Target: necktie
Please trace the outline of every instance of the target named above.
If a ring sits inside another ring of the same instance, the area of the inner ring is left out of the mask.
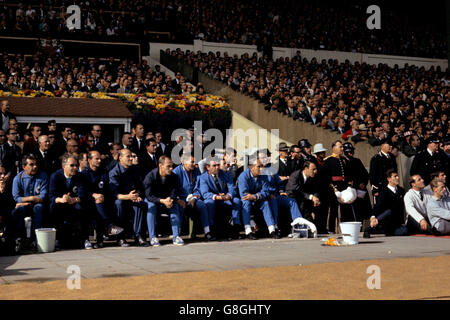
[[[217,189],[219,192],[219,194],[222,190],[218,177],[215,175],[213,175],[213,179],[217,188]]]
[[[44,151],[43,154],[43,159],[46,159],[47,151]]]
[[[423,201],[423,195],[422,191],[419,191],[419,193],[421,201]]]

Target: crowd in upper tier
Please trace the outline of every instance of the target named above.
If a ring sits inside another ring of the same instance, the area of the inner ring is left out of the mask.
[[[116,0],[67,1],[63,0],[35,1],[30,0],[19,3],[2,2],[0,9],[0,34],[4,35],[67,38],[74,37],[91,40],[138,40],[143,38],[145,31],[171,32],[168,40],[177,43],[191,42],[195,39],[201,39],[205,41],[257,45],[261,50],[271,46],[314,49],[439,58],[445,58],[447,49],[444,8],[435,7],[435,11],[425,8],[410,10],[387,3],[381,4],[381,30],[369,30],[365,24],[369,16],[366,12],[367,7],[373,3],[350,2],[340,3],[335,1],[289,0],[274,1],[264,0],[248,1],[228,0],[224,1],[202,0],[189,1],[183,0],[158,1],[154,0],[120,1]],[[81,30],[69,30],[66,24],[66,8],[74,3],[81,6]]]

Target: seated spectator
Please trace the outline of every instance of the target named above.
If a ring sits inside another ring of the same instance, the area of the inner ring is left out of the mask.
[[[434,179],[431,183],[431,187],[433,191],[433,195],[431,199],[427,202],[427,212],[430,223],[433,229],[433,233],[440,235],[450,235],[450,198],[445,196],[446,187],[444,183]]]
[[[12,192],[16,205],[11,214],[11,221],[13,228],[13,233],[17,243],[25,238],[25,231],[24,218],[29,215],[32,219],[30,239],[33,241],[33,247],[36,248],[36,240],[35,229],[41,228],[44,217],[44,212],[49,193],[48,177],[45,172],[39,170],[36,159],[33,155],[25,155],[22,161],[23,166],[23,170],[14,178]]]
[[[168,212],[170,216],[170,220],[172,228],[172,240],[174,245],[184,245],[184,241],[180,236],[182,221],[180,206],[185,210],[186,204],[180,197],[179,192],[180,187],[178,177],[173,171],[173,162],[168,156],[162,156],[159,159],[157,168],[148,173],[144,180],[145,194],[145,201],[148,206],[147,218],[147,222],[151,246],[159,246],[160,244],[156,232],[156,215],[164,212]]]
[[[235,238],[239,238],[239,229],[242,224],[240,216],[241,208],[242,204],[237,192],[236,187],[230,175],[224,171],[220,170],[220,163],[218,158],[214,157],[208,157],[205,162],[206,171],[198,178],[198,188],[206,206],[208,211],[208,216],[212,219],[217,220],[216,216],[223,210],[232,210],[233,230],[226,235],[228,239]],[[245,215],[245,217],[243,212],[243,219],[244,225],[250,225],[250,215]],[[216,224],[216,235],[219,228],[224,228],[225,226]]]
[[[57,233],[56,238],[62,248],[78,248],[83,247],[86,249],[92,249],[92,245],[89,240],[89,220],[88,213],[85,206],[86,196],[86,190],[84,180],[78,171],[78,162],[77,157],[66,153],[62,158],[62,168],[51,175],[49,184],[50,212],[56,227]]]
[[[399,178],[398,173],[394,170],[388,170],[386,174],[387,178],[387,185],[381,189],[379,197],[378,197],[373,209],[373,214],[370,219],[370,225],[364,232],[364,237],[369,239],[371,234],[381,232],[388,236],[403,236],[407,234],[406,226],[404,224],[404,203],[403,198],[405,193],[403,188],[399,187]]]
[[[404,198],[405,210],[407,215],[406,220],[407,228],[409,234],[424,233],[429,233],[431,230],[428,220],[426,207],[426,200],[423,192],[423,188],[425,187],[424,181],[419,174],[414,176],[410,177],[409,182],[411,189],[405,194]]]
[[[116,216],[120,227],[125,230],[118,237],[118,244],[122,247],[130,246],[126,240],[126,236],[132,234],[134,238],[136,245],[146,247],[148,244],[143,236],[144,231],[142,229],[144,215],[147,211],[148,206],[143,199],[145,191],[140,174],[136,167],[132,163],[132,152],[128,149],[121,149],[119,152],[119,162],[109,172],[109,186],[115,205]],[[131,228],[130,221],[130,216],[133,221]]]

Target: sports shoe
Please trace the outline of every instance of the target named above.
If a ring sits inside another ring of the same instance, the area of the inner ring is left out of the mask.
[[[156,238],[152,238],[150,242],[151,246],[157,247],[161,245],[160,244],[158,238],[154,237]]]
[[[117,235],[121,233],[124,229],[120,227],[115,225],[111,225],[108,229],[108,233],[111,235]]]
[[[143,236],[137,236],[139,237],[135,237],[135,242],[137,246],[146,247],[150,246],[149,245],[147,241],[143,238],[141,237]]]
[[[84,245],[85,249],[88,250],[93,249],[93,247],[89,240],[85,240]]]
[[[178,236],[174,238],[173,243],[174,245],[178,245],[180,246],[184,245],[184,241]]]
[[[22,247],[22,240],[21,238],[17,238],[15,241],[15,247],[14,249],[15,253],[19,253],[21,251]]]
[[[277,229],[276,231],[272,231],[270,234],[270,238],[271,237],[274,239],[280,239],[281,237]]]

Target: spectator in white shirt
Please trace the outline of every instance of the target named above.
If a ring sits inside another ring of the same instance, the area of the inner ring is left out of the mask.
[[[406,222],[409,234],[424,233],[430,233],[431,229],[429,224],[426,210],[426,206],[425,197],[422,190],[423,190],[425,186],[423,178],[419,175],[414,175],[410,177],[409,182],[411,189],[405,194],[404,199],[405,208],[407,216],[406,218]]]

